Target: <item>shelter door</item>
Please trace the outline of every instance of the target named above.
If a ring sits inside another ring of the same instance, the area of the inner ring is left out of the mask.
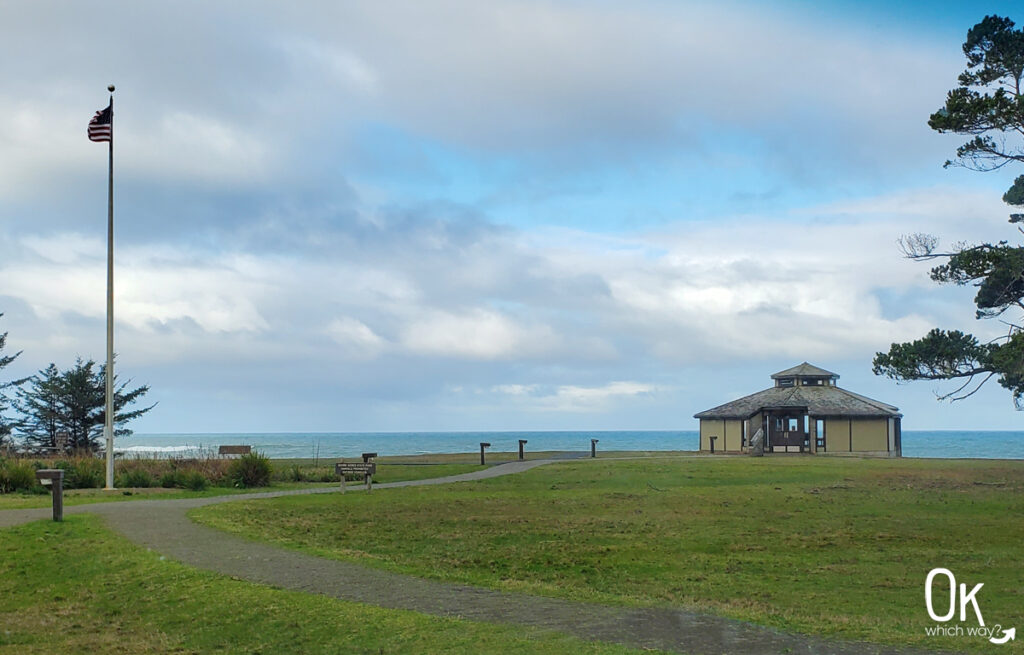
[[[770,445],[772,452],[785,452],[789,451],[802,452],[808,445],[807,417],[805,413],[788,413],[786,414],[773,414],[769,420]]]

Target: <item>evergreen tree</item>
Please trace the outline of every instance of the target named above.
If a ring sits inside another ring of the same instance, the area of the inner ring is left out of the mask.
[[[1024,163],[1024,95],[1020,84],[1024,75],[1024,34],[1008,17],[988,16],[969,30],[963,48],[968,67],[959,77],[959,87],[948,93],[945,105],[930,117],[929,126],[938,132],[968,135],[970,139],[957,149],[956,158],[944,164],[987,172],[1012,163]],[[888,353],[875,354],[873,372],[899,380],[961,380],[963,384],[940,398],[962,399],[976,392],[992,376],[1011,393],[1018,408],[1024,408],[1024,326],[1002,319],[1008,328],[1004,337],[987,343],[961,331],[934,329],[917,341],[892,345]],[[1024,309],[1024,247],[1006,242],[957,245],[948,252],[939,252],[937,237],[918,233],[900,239],[905,256],[917,260],[946,260],[931,270],[931,278],[938,283],[970,284],[979,289],[974,300],[978,320],[1002,317],[1009,308]],[[1024,206],[1024,175],[1018,177],[1002,199],[1011,206]],[[1010,223],[1024,223],[1024,214],[1010,214]]]
[[[24,416],[23,429],[27,440],[38,446],[48,448],[63,448],[69,451],[87,450],[94,451],[101,447],[105,420],[105,366],[97,366],[95,361],[78,358],[74,366],[66,371],[59,371],[53,363],[32,379],[31,386],[21,392],[19,407]],[[154,405],[138,409],[127,409],[150,390],[145,385],[131,389],[127,388],[132,380],[119,384],[114,376],[114,416],[115,436],[128,436],[132,431],[125,426],[128,422],[148,412]]]
[[[52,363],[45,369],[40,371],[29,379],[29,384],[18,391],[18,409],[23,416],[19,431],[27,444],[36,448],[49,450],[57,448],[62,395],[62,381],[61,374],[56,365]]]
[[[97,371],[95,362],[91,359],[85,362],[79,357],[74,366],[61,374],[61,410],[59,422],[61,428],[68,436],[68,449],[73,451],[84,450],[96,450],[93,437],[99,439],[104,422],[101,416],[105,400],[105,392],[104,381]]]
[[[24,383],[27,379],[20,379],[4,383],[0,381],[0,449],[11,445],[11,435],[18,422],[4,414],[11,408],[11,402],[7,395],[8,390],[15,388]],[[8,332],[2,332],[0,336],[0,371],[12,363],[21,353],[20,351],[11,355],[3,355],[3,351],[6,346]],[[0,312],[0,317],[4,316]]]

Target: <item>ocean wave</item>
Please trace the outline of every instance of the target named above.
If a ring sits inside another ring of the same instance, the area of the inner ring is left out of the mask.
[[[139,446],[115,447],[115,452],[164,452],[166,453],[179,452],[200,451],[205,449],[201,446],[184,445],[182,446]]]

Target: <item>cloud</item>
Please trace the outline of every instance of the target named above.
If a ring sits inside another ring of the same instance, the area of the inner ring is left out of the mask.
[[[310,65],[321,67],[323,71],[344,88],[354,90],[363,95],[371,95],[375,93],[380,82],[378,73],[369,66],[366,61],[341,47],[304,37],[294,37],[280,39],[279,47],[293,59],[296,68],[304,68]]]
[[[115,268],[116,317],[118,321],[140,330],[185,319],[208,333],[261,331],[268,325],[257,308],[261,288],[267,284],[262,264],[243,254],[220,256],[215,261],[199,263],[194,254],[160,246],[126,247],[118,251]],[[103,317],[106,311],[106,273],[105,244],[100,240],[75,234],[58,233],[54,235],[26,237],[22,242],[29,251],[43,256],[28,262],[21,258],[2,267],[7,294],[25,301],[39,317],[53,319],[68,311],[90,317]]]
[[[529,359],[552,352],[557,344],[557,340],[551,329],[543,325],[522,325],[495,311],[478,308],[459,314],[433,311],[419,312],[402,330],[401,339],[402,345],[414,354],[488,360],[504,358]]]
[[[605,412],[617,405],[634,402],[639,398],[648,397],[668,390],[653,384],[630,381],[613,381],[599,386],[522,384],[507,384],[491,386],[489,393],[507,397],[521,411],[528,412]]]
[[[1007,229],[1001,204],[973,191],[924,190],[802,209],[780,217],[741,216],[717,222],[678,223],[661,230],[608,235],[549,228],[527,231],[494,228],[481,221],[431,220],[382,211],[371,221],[345,221],[315,228],[320,247],[258,251],[207,248],[160,242],[119,246],[117,274],[117,348],[132,371],[202,370],[216,362],[223,385],[249,385],[286,374],[295,387],[317,384],[387,403],[401,402],[405,413],[452,388],[487,390],[484,394],[459,394],[455,413],[474,406],[547,414],[620,411],[658,405],[697,392],[702,370],[804,361],[865,361],[894,341],[916,338],[935,325],[972,330],[987,329],[973,320],[968,289],[936,287],[927,277],[927,266],[900,259],[894,239],[925,224],[938,234],[999,236]],[[20,361],[30,372],[62,357],[102,352],[105,260],[102,241],[59,231],[0,241],[0,260],[12,347],[27,351]],[[297,226],[295,244],[310,241]]]
[[[521,396],[529,394],[535,391],[539,387],[536,385],[507,384],[503,385],[497,385],[491,388],[491,392],[516,396]]]
[[[480,224],[420,223],[412,234],[404,221],[382,217],[370,231],[360,224],[343,224],[320,236],[329,248],[274,252],[217,251],[170,245],[127,245],[118,250],[117,321],[141,332],[188,334],[190,340],[226,333],[258,354],[269,339],[305,358],[323,348],[340,358],[396,356],[439,360],[549,362],[568,368],[620,367],[620,376],[635,361],[715,362],[783,355],[793,358],[863,356],[892,342],[920,336],[940,317],[973,328],[969,308],[949,304],[941,317],[926,301],[892,308],[883,301],[904,293],[925,300],[942,293],[926,276],[926,267],[901,259],[894,243],[899,234],[917,230],[922,219],[942,234],[978,233],[978,215],[991,213],[993,234],[1002,229],[998,205],[977,194],[932,191],[804,210],[795,213],[811,222],[747,217],[712,223],[679,223],[666,230],[609,236],[565,231],[493,231]],[[11,248],[0,268],[8,295],[23,300],[38,315],[52,320],[70,311],[96,319],[104,315],[102,242],[72,233],[27,236]]]
[[[326,333],[345,351],[355,358],[366,359],[372,359],[388,347],[388,343],[361,321],[350,317],[340,317],[330,322],[325,329]]]
[[[1005,212],[997,198],[959,188],[963,177],[927,178],[952,147],[924,125],[963,65],[956,44],[922,26],[885,28],[774,5],[642,2],[625,5],[527,0],[354,3],[249,3],[245,12],[214,3],[139,6],[116,0],[99,13],[88,5],[17,4],[0,24],[0,61],[15,62],[0,98],[0,273],[7,325],[27,367],[103,350],[106,148],[85,140],[85,122],[104,103],[111,80],[117,90],[117,345],[125,366],[150,373],[190,398],[233,396],[241,403],[259,384],[266,398],[357,397],[390,416],[460,415],[461,408],[443,405],[445,388],[481,389],[481,402],[510,398],[580,414],[576,408],[668,407],[701,385],[706,373],[778,358],[865,361],[890,342],[917,337],[932,325],[990,330],[973,322],[969,288],[935,288],[922,265],[901,260],[893,244],[902,232],[933,231],[949,241],[1005,236]],[[906,190],[910,180],[951,181],[949,189]]]
[[[615,381],[599,387],[587,387],[568,385],[558,387],[553,397],[549,399],[548,409],[559,411],[588,411],[599,410],[612,401],[619,398],[626,398],[656,393],[659,389],[653,385],[635,382],[621,381]]]
[[[126,2],[110,2],[102,13],[41,3],[18,5],[0,30],[0,57],[22,64],[0,106],[7,119],[0,133],[5,152],[0,195],[23,195],[64,169],[88,174],[100,147],[83,140],[84,123],[106,98],[94,71],[105,69],[118,85],[118,147],[124,172],[168,182],[259,188],[267,183],[301,185],[304,178],[355,156],[354,139],[369,124],[385,124],[404,134],[459,151],[527,158],[530,171],[649,165],[651,157],[677,165],[682,157],[722,170],[766,163],[806,175],[845,159],[858,162],[857,175],[918,162],[913,152],[938,160],[941,147],[924,124],[961,66],[956,46],[899,31],[867,30],[764,7],[690,3],[683,8],[650,1],[625,7],[596,3],[443,0],[428,4],[408,0],[388,3],[302,3],[301,8],[266,2],[249,4],[245,15],[215,4],[192,3],[187,11],[156,7],[128,11]],[[898,147],[902,158],[878,155]],[[94,34],[116,34],[97,45]]]

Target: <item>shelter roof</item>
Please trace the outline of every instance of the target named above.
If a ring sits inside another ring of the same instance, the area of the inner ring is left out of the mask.
[[[824,377],[839,378],[839,375],[816,366],[812,365],[807,362],[804,362],[798,365],[771,375],[772,380],[785,377]]]
[[[745,419],[765,409],[783,409],[806,410],[811,416],[844,416],[861,418],[876,417],[901,417],[897,407],[880,402],[835,386],[796,386],[794,387],[773,387],[698,413],[693,416],[699,419]]]

